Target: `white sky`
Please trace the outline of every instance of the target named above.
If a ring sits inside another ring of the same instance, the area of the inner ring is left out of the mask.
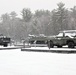
[[[46,10],[47,9],[51,11],[52,9],[57,8],[57,3],[61,2],[65,3],[65,7],[68,8],[72,8],[75,4],[76,6],[76,0],[0,0],[0,15],[6,13],[6,12],[9,13],[13,11],[17,12],[19,15],[21,11],[23,8],[30,8],[32,12],[33,11],[34,13],[35,10],[40,9],[45,9]]]

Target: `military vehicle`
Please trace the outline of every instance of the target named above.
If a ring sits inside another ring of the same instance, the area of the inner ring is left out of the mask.
[[[47,46],[47,37],[43,35],[29,35],[29,46],[34,47],[43,47]]]
[[[70,48],[74,48],[76,45],[76,30],[67,30],[63,31],[60,31],[58,35],[52,36],[47,37],[48,42],[48,46],[49,48],[53,48],[54,46],[58,46],[56,47],[61,48],[63,46],[67,45],[69,49]]]
[[[53,48],[54,46],[58,46],[56,47],[60,48],[66,45],[69,47],[67,48],[74,48],[76,45],[76,30],[66,30],[64,31],[60,31],[58,35],[50,36],[43,36],[45,35],[41,36],[37,36],[33,35],[29,37],[29,42],[30,44],[36,46],[34,45],[39,44],[39,46],[42,46],[42,44],[46,44],[48,47],[49,48]]]
[[[4,45],[2,46],[7,47],[8,45],[11,41],[11,39],[9,37],[5,36],[2,34],[0,36],[0,45]]]

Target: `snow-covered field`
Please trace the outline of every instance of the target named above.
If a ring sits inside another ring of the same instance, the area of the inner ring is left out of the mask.
[[[76,75],[76,54],[62,54],[52,53],[48,53],[40,52],[42,53],[38,52],[31,52],[21,51],[20,49],[16,49],[14,50],[1,50],[0,53],[0,75]]]

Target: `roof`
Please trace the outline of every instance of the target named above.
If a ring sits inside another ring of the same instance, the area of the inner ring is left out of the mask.
[[[30,33],[28,37],[47,37],[43,34],[35,35],[30,35]]]
[[[39,36],[35,35],[31,35],[27,38],[29,38],[29,40],[46,40],[47,36],[43,35],[37,35]]]

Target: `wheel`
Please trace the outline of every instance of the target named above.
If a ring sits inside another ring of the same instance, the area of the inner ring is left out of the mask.
[[[63,47],[59,45],[59,46],[56,47],[61,48]]]
[[[7,47],[7,44],[2,45],[5,47]]]
[[[48,47],[49,49],[54,47],[53,42],[52,41],[48,41]]]
[[[69,42],[68,44],[68,48],[74,48],[74,43],[73,42]]]

